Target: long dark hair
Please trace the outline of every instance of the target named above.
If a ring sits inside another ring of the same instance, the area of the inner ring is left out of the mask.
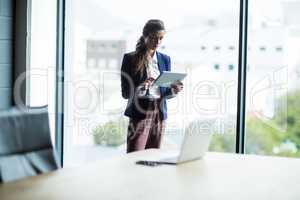
[[[145,41],[145,38],[149,36],[151,34],[155,33],[159,31],[165,30],[164,22],[158,19],[152,19],[148,21],[147,22],[144,26],[142,35],[137,42],[136,46],[134,63],[135,63],[136,68],[135,71],[136,73],[140,72],[140,73],[144,71],[145,67],[146,66],[148,61],[147,58],[147,49]]]

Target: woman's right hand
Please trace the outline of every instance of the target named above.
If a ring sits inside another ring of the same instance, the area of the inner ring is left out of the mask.
[[[145,90],[149,89],[153,83],[155,79],[151,77],[147,78],[142,84],[143,85]]]
[[[155,79],[151,77],[149,78],[148,78],[142,83],[137,87],[137,92],[138,96],[143,97],[147,94],[147,90],[150,88],[153,83]]]

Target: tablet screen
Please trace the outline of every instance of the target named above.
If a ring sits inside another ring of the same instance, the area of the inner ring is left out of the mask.
[[[184,73],[178,73],[166,71],[162,71],[164,72],[159,75],[159,76],[154,82],[154,84],[159,86],[162,87],[169,87],[169,86],[177,81],[182,81],[185,77],[188,74]]]

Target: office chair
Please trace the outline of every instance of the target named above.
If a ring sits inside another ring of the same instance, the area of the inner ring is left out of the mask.
[[[51,142],[50,133],[48,114],[47,109],[30,109],[23,111],[14,108],[10,110],[0,112],[0,183],[12,181],[24,178],[30,176],[32,176],[47,172],[60,168],[56,154]]]

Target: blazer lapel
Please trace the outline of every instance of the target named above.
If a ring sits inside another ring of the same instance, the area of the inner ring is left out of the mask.
[[[160,73],[163,73],[161,72],[165,71],[163,63],[162,57],[160,53],[156,51],[158,65]],[[166,88],[162,87],[159,87],[161,95],[163,95],[165,92]]]
[[[159,70],[161,74],[163,71],[165,71],[163,64],[162,57],[161,55],[157,50],[156,53],[158,64]]]

